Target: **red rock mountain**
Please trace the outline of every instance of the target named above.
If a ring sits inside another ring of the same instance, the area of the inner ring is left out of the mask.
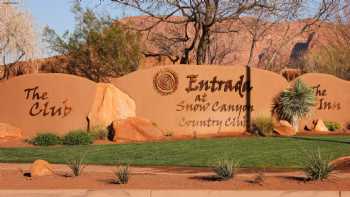
[[[293,47],[297,45],[307,46],[307,51],[316,51],[321,46],[327,45],[332,38],[331,28],[334,26],[330,24],[314,25],[311,30],[300,34],[300,30],[310,21],[305,20],[294,22],[283,22],[277,25],[267,31],[266,35],[259,40],[254,51],[253,60],[254,66],[265,68],[262,60],[259,64],[259,59],[262,59],[267,54],[271,55],[274,50],[280,49],[276,59],[279,63],[280,69],[286,66],[289,60]],[[254,19],[246,17],[239,21],[239,20],[222,23],[217,25],[216,29],[220,29],[220,27],[229,25],[238,31],[230,34],[220,33],[213,42],[213,51],[217,51],[217,56],[227,54],[221,58],[218,58],[212,63],[226,65],[246,65],[248,61],[251,44],[251,37],[245,24],[254,21]],[[181,30],[183,26],[166,23],[160,23],[154,27],[150,33],[142,32],[142,44],[146,51],[155,54],[169,50],[168,53],[175,54],[181,54],[182,44],[167,43],[163,44],[156,44],[164,41],[164,37],[170,37],[176,34],[182,34]],[[15,67],[13,73],[18,72],[31,73],[40,70],[40,72],[64,72],[65,57],[59,56],[40,59],[28,62],[20,62]],[[139,29],[142,29],[154,23],[154,19],[146,16],[126,17],[119,21],[122,23],[127,23]],[[173,62],[165,56],[150,56],[142,59],[140,69],[167,64],[177,63],[179,62]],[[316,33],[311,41],[307,43],[308,38],[312,32]],[[195,63],[193,53],[191,58],[191,63]]]

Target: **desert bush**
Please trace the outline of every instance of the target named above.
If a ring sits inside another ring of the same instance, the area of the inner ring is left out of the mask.
[[[66,164],[70,169],[71,170],[73,175],[76,176],[80,176],[82,173],[85,167],[85,165],[83,164],[85,157],[87,153],[86,151],[85,153],[81,154],[75,156],[70,159],[66,160]]]
[[[60,55],[64,55],[67,61],[63,72],[81,76],[97,82],[109,81],[110,77],[118,77],[137,70],[141,57],[140,33],[130,30],[125,23],[115,21],[110,16],[95,14],[93,9],[86,9],[81,6],[79,0],[71,7],[76,19],[76,25],[73,32],[66,32],[63,36],[59,36],[54,30],[47,27],[44,30],[44,39],[49,45],[50,49]],[[59,68],[50,72],[61,72],[63,68]]]
[[[318,150],[310,153],[305,157],[303,170],[307,178],[312,181],[317,180],[322,180],[327,179],[333,170],[333,168],[329,163],[330,160],[323,157],[320,150]]]
[[[286,120],[292,123],[295,131],[297,131],[299,126],[299,119],[307,116],[310,112],[312,107],[315,103],[315,97],[314,92],[312,88],[305,85],[301,80],[297,80],[294,84],[294,86],[280,93],[280,95],[275,99],[273,109],[277,113],[279,120]]]
[[[271,136],[273,133],[273,122],[272,117],[268,116],[257,116],[253,121],[253,128],[256,134],[262,136]]]
[[[101,126],[97,126],[99,127],[95,127],[90,130],[89,133],[93,140],[106,140],[108,136],[108,129]]]
[[[34,145],[41,146],[45,146],[56,145],[61,143],[61,141],[60,137],[52,133],[39,133],[32,139],[29,142],[33,144]]]
[[[308,61],[307,72],[316,72],[330,74],[342,79],[346,80],[350,80],[350,43],[350,39],[345,42],[343,38],[335,37],[335,39],[330,43],[324,46],[319,49],[314,51],[308,55]],[[339,31],[335,30],[334,34],[343,37]],[[348,33],[350,33],[348,29]]]
[[[63,144],[66,145],[87,145],[92,143],[93,141],[92,136],[87,132],[83,130],[75,130],[70,132],[63,137]]]
[[[341,124],[337,122],[330,121],[326,121],[324,122],[326,127],[327,127],[329,131],[335,131],[341,128]]]
[[[129,167],[127,166],[119,166],[117,169],[117,171],[115,173],[116,178],[115,183],[118,184],[127,184],[129,180]]]
[[[234,161],[230,160],[221,160],[215,165],[213,169],[215,173],[217,178],[221,180],[227,180],[233,178],[234,178],[237,169],[239,165],[238,162],[236,164]]]

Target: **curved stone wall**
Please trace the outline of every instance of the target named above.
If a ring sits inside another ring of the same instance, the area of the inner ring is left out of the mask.
[[[270,113],[273,99],[281,90],[285,89],[288,85],[287,81],[280,75],[267,71],[253,68],[249,71],[246,67],[231,66],[177,65],[170,65],[168,66],[156,67],[144,70],[140,70],[120,78],[115,79],[111,82],[135,100],[136,104],[137,115],[151,120],[160,125],[160,127],[179,134],[215,135],[228,132],[239,133],[244,132],[246,127],[246,114],[250,109],[253,117],[259,114],[266,113]],[[247,103],[247,97],[250,89],[251,104]],[[250,87],[248,81],[252,82]]]
[[[59,134],[63,134],[71,130],[79,128],[87,128],[87,123],[86,118],[95,97],[96,83],[83,78],[64,74],[31,74],[13,78],[0,84],[0,90],[1,94],[0,101],[0,122],[7,123],[22,129],[25,136],[32,136],[39,132],[53,132]]]
[[[344,127],[348,123],[350,123],[350,118],[349,114],[350,110],[350,82],[343,80],[331,75],[318,73],[309,73],[296,78],[301,80],[309,86],[313,87],[317,100],[316,106],[313,108],[313,112],[310,117],[304,119],[303,124],[309,124],[314,120],[321,119],[324,121],[335,121],[341,123]]]

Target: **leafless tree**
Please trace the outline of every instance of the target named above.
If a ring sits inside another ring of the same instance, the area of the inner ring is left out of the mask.
[[[0,55],[2,62],[0,68],[0,79],[8,79],[11,71],[16,64],[18,62],[24,59],[30,59],[35,56],[36,52],[38,52],[37,48],[36,39],[36,34],[33,25],[33,21],[31,15],[13,6],[12,3],[7,3],[10,1],[0,0]],[[23,72],[22,68],[17,70],[19,74]]]
[[[334,13],[335,9],[339,4],[339,0],[322,0],[318,1],[301,1],[290,6],[294,9],[282,11],[281,13],[278,9],[252,9],[249,14],[253,18],[249,20],[240,20],[240,21],[248,32],[250,36],[251,43],[247,65],[252,65],[254,56],[254,52],[258,41],[264,41],[267,37],[271,37],[271,33],[276,33],[276,31],[271,31],[272,29],[276,30],[277,28],[282,29],[282,39],[269,40],[269,46],[262,51],[259,55],[259,66],[268,69],[272,69],[274,63],[278,55],[280,55],[283,48],[298,36],[304,33],[315,29],[315,27],[330,18]],[[299,29],[291,31],[290,25],[293,21],[297,21],[303,24]],[[307,20],[302,20],[303,18],[307,18]]]
[[[301,21],[299,15],[295,19],[300,21],[302,25],[297,31],[291,30],[290,25],[292,20],[287,20],[290,23],[284,23],[287,24],[282,31],[284,32],[281,40],[278,44],[269,58],[268,62],[266,67],[271,68],[273,63],[284,47],[285,47],[293,40],[297,37],[305,33],[310,33],[316,29],[321,26],[322,23],[333,18],[336,12],[339,8],[344,6],[342,0],[321,0],[312,2],[313,7],[303,6],[300,15],[305,15],[306,19]],[[281,22],[285,22],[286,20],[282,20]]]
[[[120,5],[132,8],[151,17],[153,21],[145,27],[137,29],[141,31],[151,31],[161,23],[173,24],[183,28],[176,36],[166,36],[167,39],[185,46],[175,55],[172,53],[172,60],[180,59],[180,63],[186,64],[190,62],[190,55],[192,52],[197,64],[212,63],[212,56],[208,54],[212,54],[211,47],[211,40],[214,34],[238,32],[237,26],[233,25],[235,21],[239,20],[240,16],[250,14],[254,11],[259,13],[259,9],[261,12],[269,11],[271,17],[275,14],[286,14],[284,13],[295,14],[302,6],[303,0],[245,0],[243,1],[231,0],[151,0],[147,1],[133,0],[112,0]],[[164,51],[160,50],[160,53],[151,55],[164,55],[169,56],[169,51]],[[222,53],[224,55],[227,51]]]

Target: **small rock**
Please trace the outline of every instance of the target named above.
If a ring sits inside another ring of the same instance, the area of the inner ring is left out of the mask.
[[[159,128],[156,124],[146,119],[137,117],[132,117],[126,119],[118,120],[114,121],[112,125],[114,132],[114,134],[113,141],[118,142],[140,141],[149,141],[165,139],[165,136],[163,130]]]
[[[284,120],[280,120],[279,123],[282,127],[283,126],[293,128],[293,127],[288,121]]]
[[[52,175],[54,174],[53,170],[51,166],[48,161],[42,160],[37,160],[32,164],[31,171],[31,175],[32,177],[37,176],[45,176]]]
[[[22,132],[22,130],[13,126],[9,124],[4,123],[0,123],[0,138],[21,138],[23,137]]]
[[[274,132],[281,136],[292,136],[296,135],[296,133],[293,128],[288,127],[284,126],[275,126],[274,128]]]
[[[295,132],[292,126],[289,122],[284,120],[280,120],[274,128],[274,132],[278,134],[278,135],[285,136],[292,136],[296,135],[296,130]]]
[[[327,132],[329,131],[327,127],[325,126],[324,122],[320,119],[318,120],[317,121],[317,122],[315,126],[314,130],[318,132]]]
[[[314,120],[306,122],[305,127],[304,125],[304,130],[308,131],[312,131],[314,129],[317,122],[317,120]]]

